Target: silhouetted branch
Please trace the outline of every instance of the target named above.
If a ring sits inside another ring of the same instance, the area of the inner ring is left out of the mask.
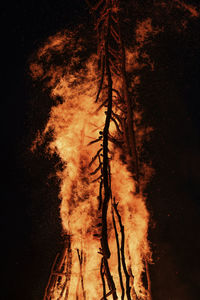
[[[98,108],[96,111],[97,113],[102,107],[106,106],[107,102],[108,104],[108,99],[107,99],[104,101],[103,102]]]
[[[117,208],[118,204],[115,203],[115,199],[114,197],[113,207],[118,218],[119,226],[120,224],[121,236],[121,250],[122,264],[124,272],[126,279],[126,291],[127,299],[130,300],[131,300],[130,292],[131,288],[130,287],[130,277],[127,270],[125,258],[125,238],[124,227],[121,220],[121,217]]]
[[[101,135],[98,139],[94,140],[89,143],[88,142],[88,146],[98,142],[101,141],[102,137]]]
[[[118,90],[117,90],[113,88],[112,91],[116,93],[120,100],[121,102],[122,100],[122,98]]]
[[[99,190],[99,195],[98,197],[99,203],[98,209],[99,211],[102,207],[102,194],[103,180],[100,181]]]
[[[112,111],[112,114],[117,121],[118,119],[119,124],[120,122],[121,128],[123,123],[121,117],[117,114]]]
[[[90,175],[95,175],[100,169],[101,171],[102,165],[102,163],[100,163],[98,167],[92,172],[91,171]]]
[[[103,150],[102,148],[100,149],[99,149],[95,156],[94,156],[89,164],[89,167],[93,166],[92,165],[99,156],[100,154]]]
[[[111,119],[114,123],[119,134],[122,135],[123,133],[120,129],[118,124],[114,117],[111,117]]]
[[[99,181],[101,178],[102,180],[102,175],[100,175],[100,176],[92,181],[92,183]]]
[[[117,247],[118,264],[118,271],[120,282],[120,284],[122,292],[121,296],[121,300],[124,300],[124,288],[121,269],[121,265],[120,248],[118,235],[115,219],[113,209],[112,210],[112,217],[114,228],[116,241]]]
[[[124,142],[125,141],[119,140],[118,140],[113,137],[109,134],[108,139],[108,140],[114,144],[119,147],[121,147]]]
[[[113,300],[117,300],[118,298],[116,292],[116,290],[114,282],[112,276],[110,272],[110,269],[108,264],[108,260],[104,257],[101,259],[103,259],[103,263],[105,272],[105,274],[107,281],[108,286],[111,292],[110,294],[112,294],[113,298]]]
[[[101,299],[106,300],[107,299],[106,296],[106,289],[104,275],[104,271],[103,270],[104,266],[103,262],[103,258],[101,260],[101,264],[100,271],[103,287],[103,298]]]

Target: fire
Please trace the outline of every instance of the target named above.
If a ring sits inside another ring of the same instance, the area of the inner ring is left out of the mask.
[[[98,252],[100,247],[99,241],[100,231],[101,215],[99,209],[99,181],[93,182],[99,175],[91,175],[98,166],[98,159],[89,167],[92,159],[99,150],[101,139],[96,143],[89,145],[91,142],[99,138],[99,134],[105,121],[105,115],[104,108],[99,111],[99,104],[93,102],[97,92],[97,77],[95,67],[95,63],[96,57],[94,56],[87,62],[87,73],[83,82],[80,82],[76,89],[70,87],[78,78],[79,74],[68,75],[57,84],[52,91],[53,97],[59,96],[63,99],[62,103],[52,107],[49,120],[43,132],[43,137],[50,132],[53,132],[52,140],[49,146],[50,153],[57,153],[61,159],[63,164],[63,170],[56,173],[61,180],[60,193],[61,202],[60,211],[63,228],[64,232],[71,237],[72,260],[71,265],[71,276],[68,299],[74,299],[78,293],[79,296],[82,292],[75,289],[79,284],[80,291],[82,288],[79,282],[80,272],[80,265],[78,257],[78,250],[82,253],[84,262],[82,273],[84,284],[84,289],[87,299],[101,299],[102,295],[101,281],[100,277],[99,268],[101,261],[101,256]],[[143,261],[150,258],[150,251],[147,239],[148,225],[149,215],[146,209],[145,200],[142,194],[136,194],[136,184],[126,166],[121,160],[120,157],[122,151],[113,146],[110,148],[112,185],[113,196],[119,204],[118,209],[122,219],[122,223],[125,229],[126,240],[125,245],[127,261],[127,267],[132,273],[134,277],[134,283],[137,294],[144,297],[146,293],[141,280],[141,275],[145,268]],[[108,221],[109,243],[112,255],[109,262],[111,271],[116,282],[118,278],[116,248],[116,241],[112,218],[113,208],[110,203],[108,214]],[[58,294],[61,292],[65,279],[63,278],[59,285],[53,292],[52,299],[58,299]],[[112,124],[110,131],[113,136],[117,135],[115,124]],[[120,292],[120,285],[119,281],[116,285]],[[118,232],[120,231],[119,224],[117,224]]]
[[[105,108],[99,109],[99,103],[94,102],[97,93],[98,81],[96,66],[97,57],[93,56],[87,61],[84,81],[80,79],[80,74],[70,74],[70,66],[64,77],[60,77],[59,82],[52,88],[52,97],[61,97],[63,102],[52,107],[47,125],[42,134],[36,142],[41,142],[51,131],[52,139],[49,145],[50,154],[57,153],[63,164],[63,170],[56,173],[61,180],[60,191],[61,206],[60,213],[64,232],[71,238],[71,277],[68,292],[68,299],[74,299],[77,294],[82,298],[83,289],[80,283],[80,262],[78,253],[82,253],[82,274],[86,299],[102,299],[102,287],[99,269],[101,262],[101,256],[98,252],[100,247],[99,240],[100,234],[101,214],[99,208],[99,180],[95,181],[99,174],[91,175],[98,167],[98,159],[90,166],[91,161],[99,150],[102,142],[100,133],[105,121]],[[132,174],[127,169],[127,165],[123,163],[120,157],[124,152],[112,143],[110,149],[112,186],[113,196],[119,204],[118,209],[122,219],[122,223],[125,229],[125,252],[127,268],[134,278],[134,288],[137,294],[144,298],[146,294],[141,278],[142,273],[145,269],[144,261],[150,259],[151,254],[147,237],[149,216],[142,193],[136,194],[136,183],[133,179]],[[120,284],[118,276],[116,240],[112,217],[114,213],[111,202],[108,209],[108,220],[109,244],[112,255],[109,261],[111,273],[116,283],[117,290],[120,291]],[[62,277],[52,295],[52,299],[58,299],[67,278]],[[113,137],[118,135],[115,124],[111,123],[110,132]],[[43,74],[39,65],[33,65],[32,70],[40,70],[38,74]],[[116,78],[114,88],[118,89],[120,85],[120,80]],[[117,231],[121,231],[115,215]],[[64,270],[68,262],[64,261]],[[53,75],[59,78],[59,73]],[[97,143],[92,142],[99,139]],[[65,299],[65,292],[62,299]],[[121,242],[121,236],[118,241]]]
[[[150,38],[163,31],[163,27],[153,27],[150,17],[136,24],[135,36],[136,42],[134,49],[124,48],[118,24],[118,16],[119,10],[112,0],[103,1],[93,9],[97,11],[103,2],[105,2],[105,8],[97,25],[103,33],[99,37],[98,55],[93,54],[86,59],[82,68],[76,66],[81,65],[79,53],[84,51],[82,38],[77,39],[72,32],[66,31],[51,37],[43,47],[38,51],[36,60],[31,64],[30,69],[34,79],[46,80],[47,87],[51,89],[51,95],[56,104],[52,107],[46,127],[36,139],[33,145],[33,150],[39,144],[43,142],[47,136],[52,137],[47,149],[51,154],[56,153],[62,162],[62,170],[56,171],[60,181],[60,213],[63,230],[66,237],[66,245],[62,254],[57,256],[52,268],[44,299],[84,299],[91,300],[112,298],[151,300],[151,287],[148,264],[152,262],[150,245],[148,239],[148,228],[150,216],[146,206],[145,185],[152,173],[151,167],[139,161],[137,152],[141,149],[144,137],[144,131],[141,125],[142,112],[137,109],[137,95],[130,99],[130,93],[140,85],[140,77],[136,74],[129,84],[127,80],[127,73],[130,77],[132,72],[147,66],[154,70],[153,63],[143,47],[148,43]],[[69,61],[67,65],[59,66],[51,62],[53,53],[62,56],[67,46],[69,53]],[[194,16],[194,9],[185,6]],[[147,284],[142,280],[145,273]],[[151,128],[145,130],[150,133]],[[131,101],[134,101],[134,110]],[[58,103],[58,98],[63,100]],[[45,63],[49,68],[44,67]],[[100,71],[98,65],[100,61]]]

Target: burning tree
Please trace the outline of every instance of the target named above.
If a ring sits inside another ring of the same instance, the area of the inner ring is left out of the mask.
[[[65,239],[65,245],[62,253],[57,255],[52,267],[48,283],[45,291],[44,300],[51,299],[109,299],[151,299],[151,284],[148,264],[152,261],[149,243],[147,238],[148,232],[149,214],[146,207],[144,191],[145,185],[151,174],[151,168],[145,164],[140,155],[144,133],[144,129],[141,124],[141,112],[138,107],[136,88],[139,83],[139,78],[135,74],[135,70],[138,66],[139,56],[143,55],[143,60],[153,68],[153,64],[147,54],[142,49],[145,38],[160,32],[162,28],[153,28],[151,20],[147,19],[137,24],[136,35],[137,46],[133,49],[127,46],[123,35],[124,9],[121,0],[100,0],[91,5],[88,1],[94,20],[97,39],[97,54],[93,54],[85,59],[84,68],[75,69],[80,62],[77,52],[84,51],[81,38],[77,38],[76,33],[66,32],[53,37],[38,53],[38,62],[31,65],[32,77],[51,78],[49,85],[52,89],[51,97],[61,97],[63,101],[52,108],[49,120],[42,134],[36,139],[36,143],[43,141],[46,136],[51,135],[51,141],[48,146],[49,152],[58,154],[63,164],[62,171],[56,172],[61,181],[60,195],[61,201],[60,211]],[[73,53],[69,65],[50,69],[46,74],[41,66],[41,62],[46,56],[46,61],[50,62],[50,54],[49,49],[61,52],[67,46]]]

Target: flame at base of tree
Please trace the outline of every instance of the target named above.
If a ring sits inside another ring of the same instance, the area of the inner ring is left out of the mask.
[[[126,48],[121,32],[121,14],[120,1],[108,0],[100,0],[90,8],[96,19],[95,27],[97,31],[98,43],[97,55],[92,54],[82,63],[79,55],[85,51],[82,39],[71,32],[60,33],[53,37],[38,51],[36,62],[31,64],[32,76],[48,82],[52,98],[63,100],[52,107],[47,125],[43,131],[36,139],[33,148],[44,141],[47,136],[51,140],[48,145],[48,151],[59,156],[63,165],[61,170],[57,170],[57,175],[60,179],[60,197],[61,201],[60,212],[65,240],[63,253],[57,255],[52,267],[44,298],[54,300],[80,299],[89,300],[104,299],[151,300],[151,285],[148,264],[152,262],[148,238],[149,214],[146,207],[146,199],[144,193],[145,185],[151,176],[152,170],[140,158],[140,152],[142,148],[144,136],[144,130],[141,123],[141,112],[138,108],[136,87],[140,84],[140,77],[133,72],[149,65],[153,69],[153,64],[143,47],[149,37],[158,34],[163,28],[153,28],[150,17],[137,24],[135,32],[135,45],[134,50]],[[51,62],[54,54],[63,55],[67,49],[69,64],[59,66]],[[152,128],[145,128],[146,134]],[[142,56],[143,62],[138,62]]]

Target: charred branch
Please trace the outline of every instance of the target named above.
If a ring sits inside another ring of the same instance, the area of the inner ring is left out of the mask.
[[[100,105],[96,111],[96,112],[100,111],[102,107],[107,106],[108,100],[107,98],[104,102],[103,100],[103,103]]]
[[[120,103],[124,103],[124,100],[119,91],[113,88],[113,92],[117,95],[120,102]]]
[[[109,267],[107,259],[110,257],[110,252],[108,243],[107,222],[107,215],[108,205],[111,195],[111,190],[109,178],[109,160],[108,155],[109,151],[108,149],[109,133],[109,129],[111,120],[112,110],[112,77],[110,67],[110,62],[109,45],[111,37],[110,30],[111,0],[105,0],[105,10],[101,11],[100,15],[99,24],[104,20],[101,29],[103,33],[101,36],[105,40],[103,41],[104,49],[104,53],[102,50],[101,55],[102,55],[101,59],[104,63],[101,79],[100,86],[96,99],[98,99],[100,94],[103,87],[104,76],[106,81],[107,87],[107,98],[106,102],[107,106],[105,123],[102,136],[103,137],[103,141],[102,145],[103,149],[102,176],[102,180],[100,184],[103,184],[104,192],[103,198],[101,195],[102,190],[102,186],[100,186],[100,197],[101,201],[99,207],[101,207],[102,215],[102,220],[101,243],[101,251],[103,255],[101,267],[101,276],[103,284],[103,298],[106,299],[106,294],[104,274],[107,280],[108,286],[112,292],[113,300],[117,299],[116,290],[115,286]]]
[[[102,194],[103,182],[101,179],[99,187],[99,194],[98,198],[99,202],[98,209],[99,211],[102,207]]]
[[[103,132],[103,172],[102,170],[104,189],[104,197],[102,205],[102,233],[101,244],[102,248],[105,258],[109,258],[110,256],[110,252],[108,244],[107,227],[107,215],[108,205],[110,198],[110,188],[108,178],[108,167],[109,163],[108,156],[108,136],[112,110],[112,78],[110,70],[109,59],[109,54],[108,49],[110,34],[110,12],[109,14],[108,22],[106,30],[108,30],[107,31],[105,43],[105,62],[106,76],[108,88],[107,89],[108,103],[108,107],[107,107],[105,124]],[[109,6],[110,4],[109,1],[108,1]]]
[[[93,166],[92,165],[99,156],[103,149],[101,149],[103,148],[99,149],[95,156],[94,156],[89,164],[89,167]]]
[[[122,118],[117,114],[112,111],[112,117],[113,115],[115,119],[120,123],[120,124],[122,128],[123,123]]]
[[[91,171],[90,175],[96,175],[94,174],[98,173],[98,171],[102,169],[102,163],[100,163],[98,167],[92,172]]]
[[[113,137],[109,134],[108,139],[108,140],[117,146],[120,147],[123,145],[124,141],[120,140],[117,140],[117,139]]]
[[[122,291],[121,296],[121,300],[124,300],[125,291],[123,281],[121,267],[121,262],[120,247],[118,234],[115,220],[113,209],[112,210],[112,217],[113,223],[115,234],[116,241],[117,247],[118,264],[118,272],[120,281],[121,291]]]
[[[102,298],[99,300],[103,300],[108,298],[104,298],[107,297],[113,294],[114,291],[110,291],[105,295],[106,296]]]
[[[88,146],[98,142],[101,141],[102,137],[101,135],[99,138],[94,140],[89,143],[88,142]]]
[[[130,282],[130,277],[127,270],[125,258],[125,238],[124,227],[122,223],[121,217],[119,213],[118,208],[117,209],[118,204],[115,203],[115,199],[114,198],[113,207],[115,212],[117,216],[120,227],[121,233],[121,256],[123,269],[126,279],[126,291],[127,299],[130,300],[131,300],[130,291],[131,291]]]
[[[113,297],[113,300],[117,300],[118,298],[116,292],[115,284],[113,280],[112,276],[110,272],[110,269],[108,264],[108,260],[104,257],[102,258],[104,267],[105,274],[107,281],[107,283]],[[108,296],[107,294],[106,296]]]
[[[120,130],[120,129],[119,125],[113,116],[112,118],[111,116],[111,119],[114,123],[118,133],[121,135],[124,133]]]
[[[103,259],[102,257],[101,262],[100,272],[103,288],[103,298],[101,299],[106,300],[107,299],[106,294],[106,288],[104,274],[104,266]]]
[[[100,180],[101,179],[102,181],[102,175],[100,175],[100,176],[92,181],[92,183],[94,183]]]

